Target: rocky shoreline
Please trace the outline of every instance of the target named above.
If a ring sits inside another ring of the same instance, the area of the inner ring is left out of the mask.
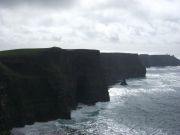
[[[73,50],[67,50],[55,47],[51,48],[37,49],[23,49],[4,51],[0,51],[0,125],[0,135],[5,135],[10,133],[7,131],[15,127],[22,127],[27,124],[32,124],[35,122],[43,122],[58,119],[58,118],[65,119],[70,119],[71,110],[76,109],[79,102],[87,105],[93,105],[97,102],[106,102],[110,100],[108,90],[109,86],[125,78],[145,77],[147,64],[145,60],[148,59],[143,56],[137,54],[113,53],[101,53],[97,50],[87,50],[83,49]],[[174,61],[171,58],[170,61]]]

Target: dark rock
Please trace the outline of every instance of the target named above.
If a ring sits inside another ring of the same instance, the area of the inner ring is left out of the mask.
[[[105,80],[105,75],[102,69],[100,61],[100,52],[96,50],[82,50],[78,49],[80,50],[73,50],[72,52],[70,49],[68,53],[71,54],[72,61],[74,66],[75,64],[74,73],[78,74],[76,75],[78,79],[77,82],[77,87],[78,91],[77,92],[77,96],[78,102],[79,102],[91,105],[99,101],[109,101],[109,97],[108,88],[107,84]]]
[[[120,83],[120,85],[124,85],[123,86],[127,85],[127,83],[125,79],[122,79]]]
[[[76,108],[79,102],[90,105],[94,104],[98,101],[109,101],[108,87],[105,81],[100,62],[100,52],[95,50],[64,50],[59,48],[55,48],[43,49],[26,49],[6,51],[0,52],[0,121],[0,131],[5,129],[10,129],[13,127],[20,127],[26,124],[32,124],[36,121],[42,122],[43,121],[47,121],[57,119],[59,118],[70,119],[71,110]]]
[[[142,63],[137,54],[119,53],[101,53],[101,62],[104,69],[106,73],[106,78],[109,85],[111,85],[118,82],[124,78],[144,77],[145,77],[146,72],[146,68],[145,67]]]
[[[171,66],[180,66],[180,60],[173,56],[169,55],[151,55],[143,54],[139,56],[141,57],[140,58],[146,67],[156,67]]]

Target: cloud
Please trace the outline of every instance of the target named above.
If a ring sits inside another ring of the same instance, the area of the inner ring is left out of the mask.
[[[3,7],[15,7],[26,6],[30,6],[45,7],[65,7],[73,3],[75,1],[73,0],[0,0],[0,6]]]
[[[180,33],[180,0],[104,0],[11,0],[0,0],[0,41],[0,48],[7,46],[3,48],[8,48],[7,45],[11,48],[22,47],[34,47],[58,46],[66,48],[91,48],[104,50],[125,51],[132,51],[137,52],[150,49],[148,50],[170,53],[164,51],[172,50],[174,51],[180,49],[179,45],[180,41],[179,37]],[[168,49],[172,47],[177,49]],[[62,8],[68,6],[70,8]],[[8,7],[10,8],[3,8]]]

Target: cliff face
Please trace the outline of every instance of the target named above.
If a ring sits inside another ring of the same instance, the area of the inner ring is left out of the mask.
[[[84,103],[87,104],[94,104],[95,102],[102,101],[109,101],[108,85],[107,84],[105,80],[105,74],[102,69],[100,61],[100,53],[99,51],[95,51],[89,50],[90,51],[84,50],[74,50],[73,51],[69,51],[69,54],[70,52],[73,63],[73,65],[75,65],[74,71],[72,72],[76,73],[77,79],[78,77],[77,83],[78,81],[76,88],[77,86],[77,96],[78,102]]]
[[[22,126],[26,124],[31,124],[36,121],[46,121],[61,118],[69,119],[71,110],[75,108],[79,102],[90,105],[98,101],[109,101],[108,87],[105,81],[100,62],[100,55],[99,51],[93,50],[65,50],[58,48],[51,48],[49,49],[34,49],[16,50],[0,52],[0,131],[4,129],[9,129],[13,127]]]
[[[108,84],[112,85],[113,84],[124,78],[144,77],[145,77],[146,72],[146,68],[145,67],[142,63],[137,54],[119,53],[102,53],[101,56],[101,62],[104,69],[106,73],[106,78],[108,82]]]
[[[169,55],[151,55],[143,54],[139,56],[141,57],[140,58],[146,67],[159,66],[179,66],[180,64],[180,60],[173,56]]]

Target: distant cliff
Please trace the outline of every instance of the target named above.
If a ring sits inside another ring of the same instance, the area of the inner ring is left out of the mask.
[[[31,124],[36,121],[46,121],[61,118],[69,119],[70,117],[71,110],[76,108],[77,104],[81,102],[89,105],[94,104],[99,101],[109,101],[108,86],[105,80],[104,73],[101,66],[100,61],[100,52],[96,50],[65,50],[58,48],[51,48],[47,49],[25,49],[6,51],[0,52],[0,131],[13,128],[12,127],[24,126],[26,124]]]
[[[101,60],[102,66],[104,69],[106,74],[106,78],[109,85],[113,84],[124,78],[144,77],[145,77],[146,72],[146,68],[145,67],[142,63],[137,54],[121,53],[101,53]]]
[[[144,54],[140,55],[140,58],[146,67],[162,66],[180,66],[180,60],[173,56],[169,55],[151,55]]]

